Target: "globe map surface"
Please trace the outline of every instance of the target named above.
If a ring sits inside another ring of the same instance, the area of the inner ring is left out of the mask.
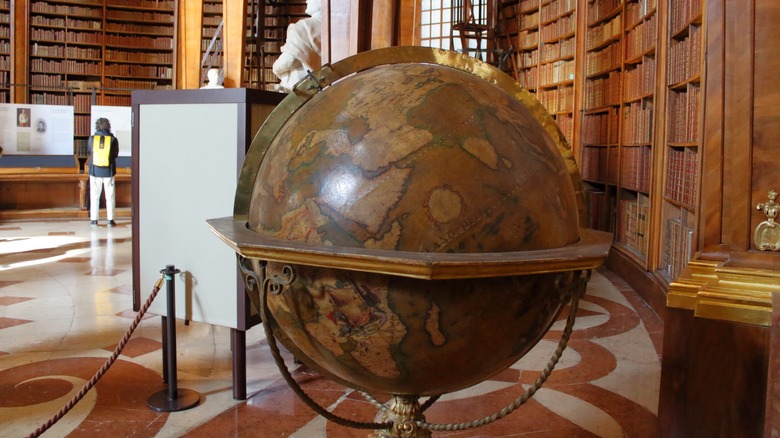
[[[578,212],[573,183],[555,143],[526,106],[504,90],[473,74],[443,65],[419,63],[387,64],[345,77],[315,95],[286,121],[269,145],[258,169],[246,224],[253,232],[271,237],[326,246],[438,253],[496,253],[565,247],[578,241]],[[296,280],[279,295],[268,295],[268,305],[285,345],[306,364],[329,377],[353,387],[393,394],[433,395],[457,390],[474,384],[508,367],[526,353],[548,330],[565,303],[555,273],[467,280],[433,281],[312,266],[294,266]],[[283,263],[267,263],[267,275],[283,275]]]

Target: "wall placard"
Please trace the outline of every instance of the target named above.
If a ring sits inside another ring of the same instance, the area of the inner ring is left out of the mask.
[[[74,106],[18,104],[0,104],[0,145],[3,149],[3,154],[12,155],[73,155],[74,137]]]

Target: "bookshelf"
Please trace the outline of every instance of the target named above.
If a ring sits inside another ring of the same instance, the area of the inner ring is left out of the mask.
[[[702,0],[669,0],[668,9],[667,67],[665,84],[667,100],[666,135],[663,147],[664,151],[661,221],[662,231],[659,271],[663,277],[670,281],[678,276],[695,251],[696,210],[698,191],[699,150],[701,143],[701,130],[702,50]]]
[[[582,102],[582,129],[580,147],[580,157],[584,167],[583,180],[590,185],[590,226],[597,229],[614,231],[619,220],[619,200],[621,195],[619,185],[622,104],[621,87],[623,70],[624,38],[623,0],[588,0],[586,6],[584,45],[585,49],[584,72],[584,84]]]
[[[536,94],[537,98],[554,118],[569,144],[574,144],[574,108],[575,104],[574,81],[576,73],[576,56],[577,0],[522,0],[516,3],[514,14],[503,12],[505,16],[514,17],[516,33],[511,34],[516,42],[515,60],[518,81],[523,87]]]
[[[11,43],[10,39],[11,33],[11,17],[10,0],[0,0],[0,103],[10,103],[10,75],[12,63],[11,58]]]
[[[657,72],[656,52],[659,26],[656,0],[627,0],[624,5],[625,27],[623,37],[624,44],[622,84],[622,101],[620,110],[621,126],[616,242],[619,247],[638,259],[640,265],[647,266],[650,237],[650,220],[652,189],[651,185],[653,170],[654,142]]]
[[[247,13],[247,43],[244,72],[244,87],[271,91],[275,91],[275,86],[279,81],[272,71],[272,66],[281,53],[281,48],[286,39],[287,25],[309,16],[305,14],[306,6],[306,1],[298,1],[278,2],[274,4],[253,0],[249,0],[247,11],[257,11],[257,13]]]
[[[104,31],[103,2],[99,0],[89,1],[75,1],[58,0],[54,1],[35,1],[31,2],[29,23],[30,29],[29,65],[30,103],[52,105],[74,105],[74,151],[78,151],[86,141],[90,133],[89,103],[91,96],[91,89],[101,86],[104,50]]]
[[[207,54],[213,38],[216,34],[223,17],[223,4],[222,0],[203,0],[202,19],[201,61],[206,54]],[[224,54],[221,44],[215,42],[215,46],[212,49],[212,65],[216,68],[224,65],[223,58]],[[208,64],[203,66],[200,75],[201,79],[207,76]]]
[[[90,108],[92,104],[116,106],[130,106],[132,89],[170,89],[175,88],[176,0],[60,0],[46,1],[32,0],[29,10],[29,104],[74,105],[74,151],[78,153],[91,133]]]

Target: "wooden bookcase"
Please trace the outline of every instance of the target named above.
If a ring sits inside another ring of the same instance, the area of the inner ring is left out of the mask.
[[[661,289],[676,277],[697,248],[696,227],[702,221],[697,217],[702,129],[703,0],[521,0],[514,5],[514,11],[501,11],[514,22],[504,26],[510,42],[498,40],[499,48],[514,47],[518,82],[534,94],[556,119],[575,150],[583,181],[588,185],[589,226],[615,233],[615,247],[611,260],[632,270]]]
[[[656,0],[629,0],[624,3],[623,66],[621,85],[622,94],[619,112],[621,133],[618,170],[619,178],[617,204],[616,244],[629,255],[636,258],[639,264],[647,267],[649,251],[651,199],[654,192],[651,184],[654,167],[653,163],[655,132],[656,82],[658,64],[656,60],[659,23]]]
[[[31,0],[29,11],[29,104],[74,105],[74,152],[78,153],[91,133],[90,118],[90,105],[129,106],[131,89],[170,89],[175,88],[176,0],[55,0],[49,1]]]
[[[699,182],[699,152],[701,144],[702,121],[702,39],[703,9],[702,0],[669,0],[668,9],[667,67],[665,84],[666,94],[666,136],[663,146],[664,160],[661,171],[663,176],[661,189],[663,193],[660,212],[662,230],[659,272],[669,281],[675,279],[696,250],[696,210]]]
[[[503,15],[511,18],[517,24],[509,27],[514,40],[512,46],[517,48],[514,55],[518,82],[531,92],[535,93],[538,99],[555,119],[569,144],[573,144],[575,135],[574,123],[575,106],[574,81],[576,73],[576,59],[577,0],[522,0],[517,3],[515,13],[511,14],[503,10]]]
[[[10,76],[12,62],[11,59],[11,17],[10,0],[0,0],[0,103],[10,103]]]
[[[243,86],[247,88],[275,91],[275,87],[279,80],[272,71],[272,66],[281,53],[281,48],[285,42],[288,25],[309,16],[305,14],[306,2],[302,0],[296,1],[279,2],[272,4],[255,0],[249,0],[247,11],[258,11],[254,14],[247,12],[247,43]]]
[[[582,104],[582,127],[580,151],[583,180],[591,185],[590,195],[591,205],[591,226],[598,229],[614,231],[617,224],[617,208],[620,161],[620,125],[622,97],[620,93],[623,69],[624,27],[623,4],[621,0],[596,0],[586,2],[584,39],[585,59],[583,72],[584,82]]]

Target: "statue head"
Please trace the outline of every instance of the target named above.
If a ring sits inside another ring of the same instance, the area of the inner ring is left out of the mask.
[[[308,15],[314,18],[319,18],[321,13],[322,0],[307,0],[307,6],[305,12]]]

